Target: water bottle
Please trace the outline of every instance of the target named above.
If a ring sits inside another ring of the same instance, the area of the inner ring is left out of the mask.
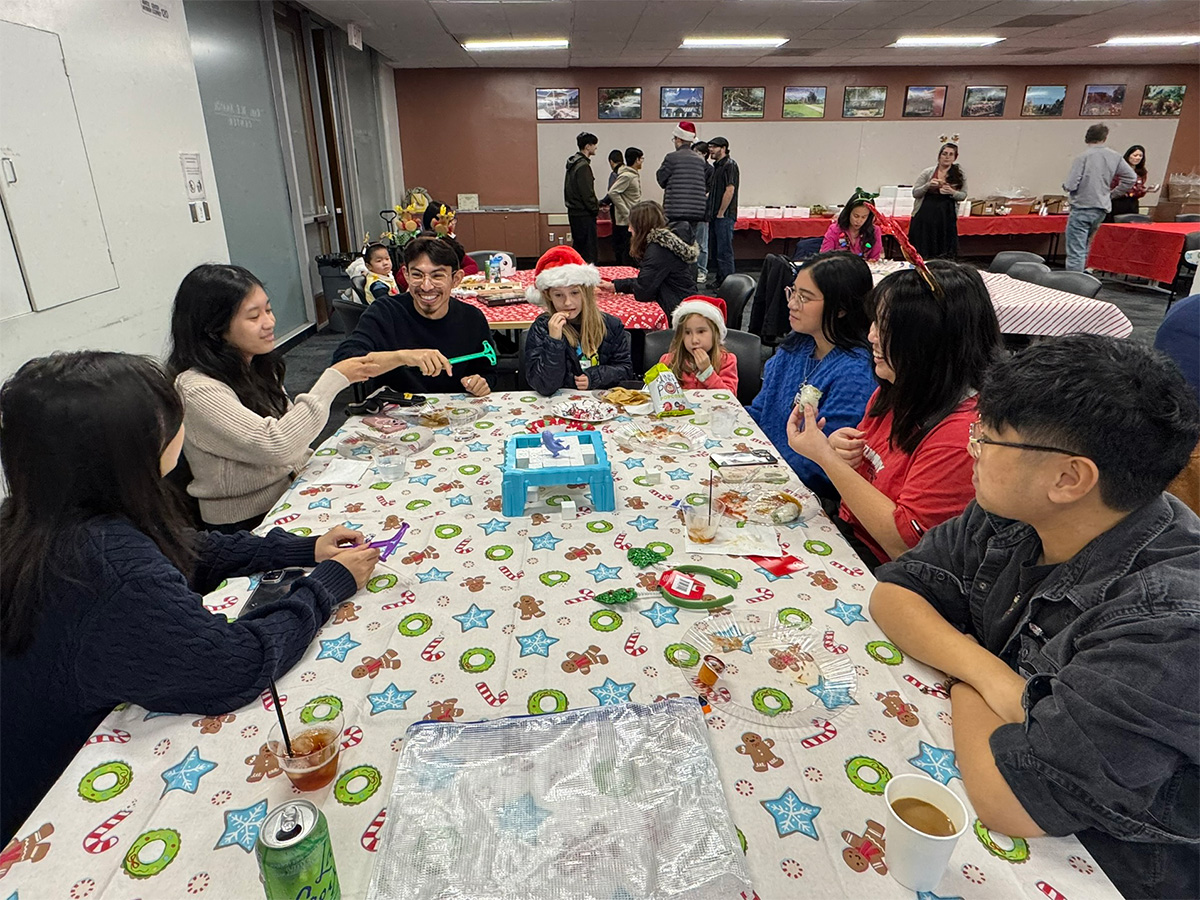
[[[499,283],[502,279],[501,271],[503,264],[503,255],[499,253],[495,253],[486,261],[488,282]]]

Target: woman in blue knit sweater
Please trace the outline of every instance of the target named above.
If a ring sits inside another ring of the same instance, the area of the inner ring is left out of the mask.
[[[128,701],[158,712],[220,714],[246,705],[299,660],[334,607],[364,585],[379,557],[360,534],[340,527],[319,538],[301,538],[277,529],[262,539],[245,532],[229,535],[189,531],[164,476],[176,465],[183,442],[182,401],[159,365],[140,356],[88,351],[30,360],[0,390],[0,458],[10,494],[0,507],[0,730],[0,847],[10,839],[113,706]],[[287,596],[233,622],[205,610],[200,596],[224,579],[283,566],[315,566]]]
[[[842,427],[856,427],[861,420],[869,398],[877,386],[867,336],[870,325],[868,298],[874,284],[867,264],[855,254],[842,251],[820,254],[804,263],[788,291],[789,323],[792,331],[765,365],[762,388],[748,411],[801,480],[823,500],[837,500],[837,493],[820,467],[788,447],[787,424],[796,396],[806,384],[821,392],[817,405],[821,428],[827,435]]]

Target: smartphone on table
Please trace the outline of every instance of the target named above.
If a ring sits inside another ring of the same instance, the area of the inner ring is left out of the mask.
[[[258,584],[254,589],[246,603],[239,613],[239,618],[258,608],[283,598],[289,594],[295,581],[305,575],[305,569],[298,567],[269,570],[262,575]]]

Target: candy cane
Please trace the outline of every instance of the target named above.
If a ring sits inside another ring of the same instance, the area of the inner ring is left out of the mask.
[[[112,733],[102,733],[94,735],[85,741],[85,745],[105,743],[127,743],[130,739],[129,733],[119,729],[113,729]]]
[[[104,835],[132,813],[132,808],[127,808],[119,811],[96,827],[83,838],[82,845],[86,852],[93,854],[103,853],[119,843],[119,838],[115,836],[104,837]]]
[[[591,513],[592,509],[587,506],[579,506],[577,509],[577,513],[580,515],[587,515]]]
[[[444,652],[436,649],[444,640],[444,636],[439,636],[431,641],[421,652],[421,658],[428,662],[434,662],[439,660],[446,656]]]
[[[269,691],[264,691],[260,696],[260,700],[265,710],[270,711],[274,709],[274,702]],[[280,695],[279,699],[281,707],[286,704],[288,698],[287,695]]]
[[[753,598],[748,598],[746,602],[749,604],[760,602],[774,598],[774,592],[768,588],[763,587],[759,587],[755,589],[756,596]]]
[[[801,740],[801,746],[805,748],[810,748],[818,746],[832,740],[838,733],[835,727],[828,720],[817,718],[813,718],[811,723],[822,729],[820,733],[805,739]]]
[[[1036,882],[1036,887],[1051,900],[1067,900],[1066,896],[1050,885],[1043,881]]]
[[[486,474],[479,476],[476,482],[479,485],[486,485],[490,484],[490,476]]]
[[[509,696],[508,692],[502,690],[498,696],[493,694],[485,682],[480,682],[476,684],[477,690],[489,705],[496,707],[503,705],[508,700]]]
[[[292,514],[278,519],[272,524],[279,525],[283,525],[291,522],[299,518],[301,516],[298,514]]]
[[[401,607],[410,604],[416,600],[416,596],[410,591],[405,591],[401,596],[401,600],[392,603],[386,604],[380,607],[381,611],[389,610]]]
[[[648,652],[646,646],[638,646],[637,643],[640,637],[640,632],[635,631],[629,637],[625,643],[624,649],[627,654],[636,657]]]
[[[594,599],[596,593],[587,589],[582,589],[579,596],[569,599],[564,602],[564,605],[572,605]]]
[[[863,569],[856,567],[852,569],[836,561],[830,560],[826,563],[831,567],[835,568],[848,574],[853,577],[857,577],[861,576],[865,573]]]
[[[240,599],[236,596],[224,597],[218,605],[206,605],[205,608],[212,612],[220,611],[228,608],[236,604]]]
[[[523,572],[515,574],[506,566],[501,565],[499,568],[502,574],[511,581],[518,581],[523,574]]]
[[[343,732],[344,739],[341,743],[342,749],[349,749],[361,743],[363,736],[363,731],[357,726],[353,725],[346,728]]]
[[[371,822],[362,835],[360,842],[363,848],[369,852],[376,852],[379,841],[379,834],[386,820],[387,810],[385,806]]]
[[[849,651],[845,645],[835,643],[833,630],[826,630],[823,639],[823,646],[830,652],[836,654],[843,654]]]
[[[627,533],[620,533],[616,538],[613,545],[616,549],[623,550],[628,550],[632,545],[626,541]]]
[[[939,686],[929,686],[924,684],[911,675],[905,674],[904,679],[915,687],[924,694],[946,700],[950,699],[949,693],[943,688]]]
[[[650,493],[657,498],[667,502],[669,502],[673,499],[671,497],[651,488]]]
[[[468,547],[471,541],[469,538],[461,541],[455,546],[455,552],[459,554],[467,554],[473,552],[473,548]]]

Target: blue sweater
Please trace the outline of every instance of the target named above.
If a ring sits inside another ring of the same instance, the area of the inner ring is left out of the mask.
[[[790,449],[787,440],[787,422],[793,408],[795,396],[808,374],[808,382],[823,392],[817,415],[826,418],[824,431],[827,435],[842,427],[857,427],[862,420],[868,400],[877,386],[870,351],[862,348],[847,351],[835,347],[820,361],[814,359],[815,340],[809,335],[798,335],[785,341],[765,364],[762,389],[748,409],[750,414],[794,471],[809,488],[823,498],[837,497],[834,488],[819,466]]]
[[[48,584],[32,644],[21,655],[0,655],[0,845],[6,843],[66,768],[92,732],[117,704],[128,701],[158,712],[220,714],[248,704],[299,660],[336,603],[351,596],[356,588],[351,572],[334,561],[323,562],[307,577],[298,580],[291,594],[233,623],[204,609],[199,592],[212,590],[224,578],[288,566],[313,566],[315,539],[296,537],[277,528],[263,539],[244,532],[233,535],[199,533],[198,562],[192,584],[163,555],[150,538],[125,521],[107,517],[88,523],[81,538],[84,567],[76,583],[59,576]]]

